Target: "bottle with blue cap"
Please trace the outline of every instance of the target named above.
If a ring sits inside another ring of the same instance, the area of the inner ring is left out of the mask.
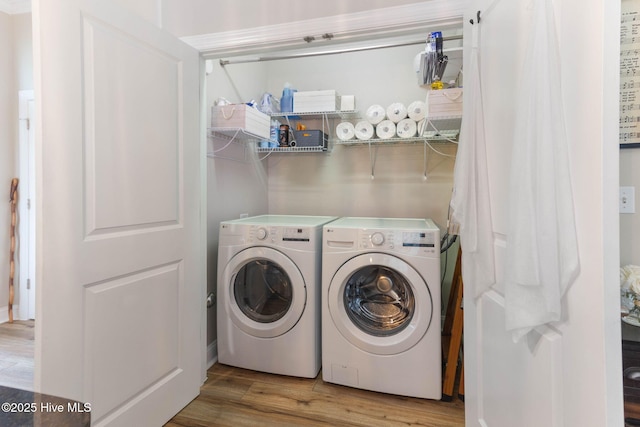
[[[290,83],[286,82],[284,86],[282,97],[280,101],[280,106],[281,112],[293,112],[293,90],[291,87]]]

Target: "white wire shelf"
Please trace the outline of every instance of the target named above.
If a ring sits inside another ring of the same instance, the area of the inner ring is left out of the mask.
[[[262,141],[268,139],[258,135],[249,132],[242,128],[227,127],[221,128],[215,127],[217,128],[209,128],[208,133],[210,137],[237,141],[240,142],[255,142]]]
[[[333,140],[333,144],[346,146],[353,145],[384,145],[409,144],[421,142],[448,143],[456,143],[458,139],[460,131],[462,116],[456,115],[446,116],[442,115],[428,119],[420,136],[417,135],[409,138],[397,137],[383,139],[375,137],[370,139],[364,140],[353,139],[347,140]]]
[[[316,153],[327,152],[328,150],[321,146],[317,146],[313,147],[257,147],[256,150],[259,153]]]
[[[308,112],[287,112],[273,113],[269,116],[276,118],[281,117],[281,118],[308,117],[306,118],[315,117],[339,118],[341,119],[351,119],[356,118],[359,114],[357,110],[347,110],[343,111],[330,111]]]
[[[370,145],[386,145],[409,144],[422,143],[426,141],[436,143],[457,143],[459,132],[454,133],[443,133],[439,135],[430,135],[426,132],[425,136],[419,137],[417,136],[409,138],[399,138],[380,139],[376,138],[372,139],[364,140],[353,139],[349,140],[336,140],[332,142],[337,145],[347,146]]]

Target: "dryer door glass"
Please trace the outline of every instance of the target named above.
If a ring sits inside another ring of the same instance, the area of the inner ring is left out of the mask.
[[[256,322],[265,323],[275,322],[284,316],[291,306],[293,293],[291,280],[282,267],[271,261],[264,259],[251,260],[239,269],[234,281],[234,294],[237,305],[245,315]]]
[[[370,265],[358,270],[350,276],[346,284],[343,296],[345,309],[351,321],[364,332],[376,336],[387,336],[395,334],[403,330],[410,322],[415,310],[415,299],[409,281],[401,274],[387,267],[379,265]]]

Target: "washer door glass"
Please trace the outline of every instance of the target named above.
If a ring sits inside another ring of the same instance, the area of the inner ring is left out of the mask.
[[[218,280],[219,312],[218,310],[219,325],[226,323],[227,317],[241,330],[254,337],[271,338],[284,334],[294,327],[303,314],[306,303],[306,286],[305,281],[298,267],[290,258],[280,251],[266,247],[250,247],[237,253],[227,262]],[[219,319],[225,316],[225,320]]]
[[[429,287],[424,278],[410,265],[404,260],[389,254],[377,253],[365,253],[351,258],[339,267],[330,280],[324,304],[327,304],[332,323],[348,342],[371,354],[386,355],[398,354],[411,348],[419,342],[429,329],[434,319],[434,304]],[[434,327],[439,329],[439,321],[435,321]],[[439,330],[432,332],[439,334]]]
[[[283,268],[279,265],[267,259],[255,259],[242,266],[235,277],[234,284],[234,296],[239,309],[249,318],[259,323],[269,323],[281,319],[287,312],[291,306],[293,293],[291,280]]]
[[[400,332],[410,324],[415,310],[415,300],[411,285],[405,277],[396,271],[381,265],[370,265],[359,269],[352,274],[345,285],[343,297],[345,309],[352,322],[363,331],[374,336],[389,336]]]

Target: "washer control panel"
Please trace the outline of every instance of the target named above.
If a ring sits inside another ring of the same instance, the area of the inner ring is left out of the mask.
[[[248,228],[246,236],[249,243],[254,243],[258,242],[267,243],[296,242],[302,242],[307,243],[311,241],[312,237],[312,230],[307,227],[272,227],[261,225],[252,226]]]
[[[427,253],[432,254],[439,253],[439,237],[437,232],[433,231],[413,231],[374,229],[362,229],[359,233],[359,245],[361,249],[377,249],[390,250],[405,253]]]

